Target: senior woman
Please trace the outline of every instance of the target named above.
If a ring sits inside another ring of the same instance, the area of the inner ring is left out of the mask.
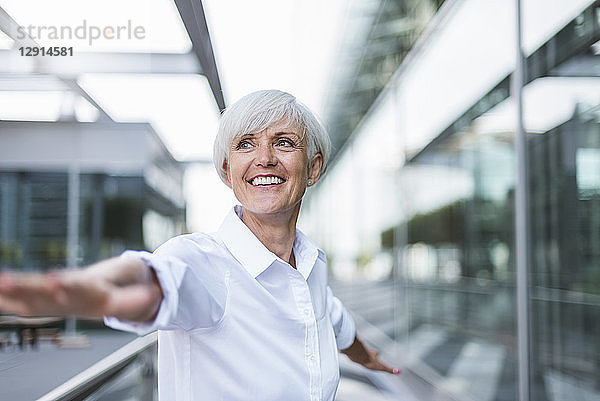
[[[119,257],[103,261],[82,270],[38,275],[4,274],[0,281],[0,309],[23,314],[104,316],[108,326],[141,334],[159,329],[159,392],[161,400],[199,400],[258,401],[333,400],[339,380],[338,349],[351,359],[371,369],[399,373],[379,361],[376,351],[366,349],[356,335],[353,319],[327,286],[327,263],[325,254],[295,227],[306,188],[315,184],[325,171],[329,152],[329,139],[324,129],[309,109],[285,92],[270,90],[251,93],[228,108],[222,116],[214,148],[214,163],[220,177],[233,191],[240,204],[231,210],[216,233],[195,233],[172,238],[153,252],[127,251]]]

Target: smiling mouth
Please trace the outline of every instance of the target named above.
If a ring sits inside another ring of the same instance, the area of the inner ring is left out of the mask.
[[[280,177],[272,175],[267,175],[269,176],[257,176],[248,181],[249,184],[253,186],[265,186],[278,185],[283,183],[287,181],[285,180]]]

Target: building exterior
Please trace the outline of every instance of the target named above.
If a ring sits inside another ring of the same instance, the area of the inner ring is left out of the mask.
[[[365,318],[399,346],[398,361],[406,361],[408,369],[460,400],[518,400],[518,366],[529,366],[528,386],[530,400],[577,400],[600,399],[600,178],[600,94],[599,3],[594,1],[554,2],[522,1],[523,45],[526,68],[523,117],[528,139],[529,219],[530,250],[528,315],[530,324],[528,357],[518,356],[515,253],[515,190],[517,174],[514,141],[517,116],[510,85],[517,55],[515,33],[516,2],[463,1],[444,2],[367,112],[337,151],[337,159],[303,206],[302,225],[328,253],[333,276],[346,283],[348,296],[363,295],[354,310],[370,304]]]
[[[69,173],[75,171],[78,177],[78,235],[77,265],[87,265],[100,259],[117,255],[125,249],[153,249],[168,238],[185,231],[185,205],[182,192],[183,168],[171,155],[148,123],[115,123],[111,121],[88,123],[72,121],[38,122],[0,121],[0,260],[1,268],[24,269],[43,269],[64,267],[67,263],[68,210],[70,178]]]
[[[173,145],[167,150],[161,139],[185,132],[201,135],[201,122],[208,121],[226,106],[202,3],[170,2],[144,4],[143,14],[135,4],[125,9],[118,4],[84,8],[68,7],[68,12],[53,7],[42,9],[9,2],[0,7],[0,268],[33,269],[82,265],[117,254],[127,248],[152,249],[170,237],[185,231],[185,206],[182,187],[184,168],[172,155]],[[88,16],[94,16],[94,24],[106,26],[109,32],[125,29],[124,25],[116,26],[115,14],[145,34],[123,36],[111,34],[96,42],[70,33],[76,29],[85,30]],[[188,105],[195,107],[192,119],[186,119],[183,110]],[[33,49],[26,57],[21,49]],[[43,48],[50,49],[46,56]]]

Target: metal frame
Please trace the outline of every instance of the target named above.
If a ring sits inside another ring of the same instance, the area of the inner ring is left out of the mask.
[[[530,399],[529,377],[530,355],[530,313],[529,290],[530,254],[529,216],[528,151],[527,137],[523,120],[523,93],[524,79],[526,75],[526,60],[523,53],[522,38],[521,0],[515,0],[516,12],[516,48],[515,69],[512,75],[511,95],[515,102],[516,110],[516,116],[515,139],[514,143],[516,158],[516,169],[517,173],[515,191],[515,257],[517,308],[518,374],[518,388],[519,400],[526,401]]]
[[[226,106],[206,20],[201,0],[174,0],[193,46],[192,52],[185,54],[138,53],[98,52],[78,53],[68,58],[56,57],[35,57],[31,58],[21,57],[13,51],[6,50],[0,51],[0,73],[27,73],[50,74],[55,75],[62,79],[73,79],[80,73],[152,73],[175,74],[200,74],[205,75],[208,81],[216,103],[220,111],[224,110]],[[15,41],[16,47],[25,46],[39,46],[32,38],[20,39],[13,34],[20,25],[0,6],[0,29]]]
[[[204,11],[201,0],[174,0],[193,45],[193,50],[203,69],[204,73],[208,80],[217,104],[222,112],[226,107],[215,59],[212,45]]]

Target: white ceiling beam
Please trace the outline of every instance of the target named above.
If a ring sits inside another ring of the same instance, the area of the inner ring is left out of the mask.
[[[202,69],[195,55],[191,53],[185,54],[130,53],[108,52],[77,52],[72,56],[56,56],[30,57],[22,56],[18,50],[1,50],[0,55],[0,73],[32,73],[51,74],[62,78],[75,79],[81,73],[114,73],[159,74],[202,74]],[[43,58],[43,63],[36,63],[31,59],[38,59]]]

